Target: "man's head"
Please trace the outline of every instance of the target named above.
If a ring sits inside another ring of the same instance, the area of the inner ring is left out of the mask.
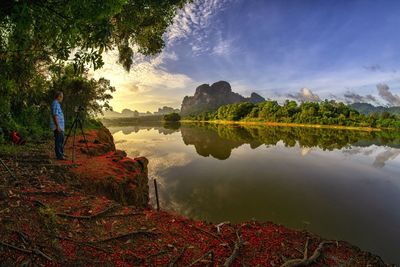
[[[54,99],[58,101],[58,102],[62,102],[63,98],[63,92],[59,91],[56,91],[54,95]]]

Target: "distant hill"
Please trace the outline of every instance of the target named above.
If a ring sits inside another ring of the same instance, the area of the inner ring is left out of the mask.
[[[135,110],[136,111],[133,111],[129,109],[123,109],[121,113],[114,111],[105,111],[103,117],[108,118],[124,118],[137,117],[139,116],[139,112]]]
[[[368,103],[354,103],[349,105],[355,109],[362,114],[363,114],[367,115],[375,112],[376,113],[388,112],[392,114],[400,114],[400,108],[399,106],[395,107],[388,107],[378,106],[374,106]]]
[[[171,107],[165,106],[163,107],[158,109],[158,111],[154,112],[154,115],[164,115],[172,113],[179,113],[180,111],[179,109],[175,109]]]
[[[129,109],[123,109],[121,113],[120,112],[112,111],[104,111],[104,115],[100,117],[102,117],[107,119],[126,118],[133,118],[147,116],[156,116],[168,114],[173,113],[179,113],[180,109],[175,109],[171,107],[163,106],[165,107],[160,108],[159,107],[157,112],[151,113],[150,111],[144,112],[139,112],[136,110],[133,111]]]
[[[265,101],[265,99],[256,93],[252,93],[250,97],[246,98],[237,93],[233,92],[229,83],[225,81],[220,81],[211,85],[207,84],[203,84],[197,87],[194,96],[185,96],[182,102],[181,109],[181,115],[193,115],[198,114],[204,112],[212,112],[216,111],[219,107],[224,105],[229,104],[244,102],[248,102],[257,103]]]

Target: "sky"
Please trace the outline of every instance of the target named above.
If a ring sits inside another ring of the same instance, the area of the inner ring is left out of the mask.
[[[335,99],[348,102],[368,102],[375,105],[400,106],[400,15],[400,1],[345,0],[195,0],[178,12],[173,23],[164,35],[166,46],[161,54],[151,57],[145,57],[138,54],[134,56],[134,65],[129,73],[117,64],[117,51],[110,51],[104,54],[105,66],[93,74],[95,78],[106,77],[117,90],[111,103],[115,111],[120,111],[125,108],[142,111],[155,111],[164,105],[179,109],[184,95],[193,95],[197,86],[206,83],[211,84],[220,80],[229,81],[233,91],[248,97],[253,91],[266,98],[282,101],[288,98],[300,100],[312,100]]]

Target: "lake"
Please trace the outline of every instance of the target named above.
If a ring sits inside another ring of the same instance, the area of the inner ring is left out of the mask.
[[[146,125],[120,126],[107,125],[114,137],[118,149],[125,150],[130,157],[146,156],[149,160],[149,179],[155,178],[159,184],[161,208],[173,211],[195,219],[200,219],[215,223],[226,221],[239,222],[255,219],[261,221],[271,221],[291,228],[308,230],[328,239],[345,240],[363,249],[379,255],[387,262],[400,263],[400,134],[388,132],[371,132],[295,127],[274,127],[207,124],[179,124],[165,125],[150,123]],[[150,179],[150,189],[154,205],[154,190]]]

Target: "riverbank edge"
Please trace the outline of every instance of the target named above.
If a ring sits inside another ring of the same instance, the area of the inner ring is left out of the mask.
[[[256,125],[263,126],[271,126],[294,127],[318,128],[327,129],[351,130],[356,131],[379,132],[383,130],[398,131],[397,129],[389,128],[384,128],[362,127],[349,126],[333,125],[309,124],[292,123],[270,122],[248,121],[236,121],[214,120],[207,120],[209,121],[201,120],[180,120],[181,123],[211,123],[215,124],[236,125],[247,125],[258,126]]]
[[[310,266],[392,266],[384,263],[379,256],[363,251],[345,241],[325,240],[319,236],[304,230],[291,229],[275,223],[253,221],[234,224],[227,222],[216,225],[200,220],[194,220],[170,211],[158,211],[151,207],[142,208],[127,206],[123,203],[116,203],[101,194],[92,195],[89,202],[76,201],[77,198],[86,198],[86,191],[76,192],[63,180],[56,183],[59,185],[41,189],[25,187],[21,192],[13,191],[13,205],[27,209],[21,216],[33,216],[29,223],[20,225],[26,234],[37,232],[37,236],[32,240],[49,240],[49,229],[38,229],[44,218],[46,224],[50,218],[50,226],[56,228],[54,216],[63,217],[63,227],[72,228],[62,234],[58,231],[58,239],[63,240],[58,245],[69,263],[84,260],[75,258],[79,248],[85,245],[92,248],[89,252],[86,247],[84,252],[89,261],[99,259],[110,266],[184,266],[204,266],[205,264],[213,266],[241,266],[245,263],[249,266],[280,266],[295,258],[302,259],[305,246],[310,251],[309,255],[319,254]],[[137,222],[142,222],[133,228],[148,229],[149,236],[137,240],[153,248],[151,253],[130,239],[123,239],[128,231],[132,232],[132,222],[127,216],[135,216]],[[15,264],[27,252],[15,250],[15,245],[8,251],[0,251],[0,258],[11,254]],[[55,172],[65,177],[74,179],[74,165],[68,162],[60,165],[68,167],[68,172],[63,168]],[[140,264],[130,264],[125,254],[142,255]],[[61,262],[54,264],[40,254],[37,260],[45,266],[60,266]],[[77,231],[83,226],[86,230],[84,237],[90,241],[75,240],[83,234]],[[86,158],[84,164],[92,163],[97,164],[97,157]],[[105,241],[112,242],[112,253],[107,252],[110,246],[99,246]],[[91,229],[100,226],[104,227],[100,233],[92,234]],[[157,247],[152,239],[152,231],[159,235]],[[108,179],[106,175],[102,176],[95,172],[97,180]],[[41,251],[47,254],[51,253],[50,248],[43,247]],[[41,183],[45,184],[50,182],[41,174]],[[87,208],[92,205],[90,201],[100,203],[97,207]],[[104,157],[103,160],[113,161],[114,157]],[[64,212],[72,208],[75,212],[71,214]],[[14,209],[11,215],[15,217],[19,213]],[[47,152],[51,155],[51,146],[47,146]],[[15,238],[15,228],[9,238]],[[134,160],[124,155],[121,159]],[[15,196],[29,194],[21,199]],[[36,209],[42,218],[36,218]],[[3,239],[4,244],[10,244],[9,240]],[[113,207],[114,215],[107,206]],[[92,146],[101,146],[93,141]],[[83,149],[85,144],[78,142]],[[84,173],[90,175],[90,169]],[[83,209],[77,206],[84,204]],[[86,223],[80,225],[81,220]],[[78,153],[84,152],[78,149]],[[25,153],[29,156],[29,150]],[[50,234],[54,235],[53,229]],[[108,239],[103,237],[109,235]],[[135,245],[128,248],[130,244]],[[93,243],[97,239],[101,240]]]
[[[240,121],[242,122],[230,121],[210,121],[216,124],[232,124],[253,125],[257,125],[278,126],[299,127],[322,128],[328,128],[352,130],[369,131],[367,132],[376,131],[380,131],[383,129],[368,127],[355,127],[343,126],[321,125],[304,124],[286,123],[260,122],[248,122]],[[276,225],[280,227],[298,232],[307,233],[315,236],[315,234],[304,230],[292,229],[282,225],[269,221],[265,223]],[[197,122],[199,121],[181,120],[184,124],[186,122],[190,123]],[[199,220],[194,220],[190,218],[186,218],[194,222],[197,221],[197,222],[206,223],[206,222]],[[170,214],[174,216],[175,212],[163,211]],[[357,246],[349,245],[358,250],[361,250]],[[155,211],[154,207],[149,206],[149,208]],[[175,214],[179,216],[183,216],[185,215]],[[344,242],[350,244],[346,241],[341,241],[339,242]],[[378,257],[380,259],[379,255],[373,255]],[[201,121],[204,122],[211,122],[209,121]],[[323,238],[317,235],[322,240]],[[104,127],[108,129],[105,125]],[[150,185],[150,180],[149,183]]]

